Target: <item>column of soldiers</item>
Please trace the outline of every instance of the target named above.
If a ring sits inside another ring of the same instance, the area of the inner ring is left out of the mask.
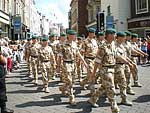
[[[136,44],[138,39],[138,34],[132,34],[128,31],[124,32],[118,32],[116,33],[115,29],[108,29],[104,32],[98,32],[95,37],[95,29],[91,27],[88,31],[88,37],[84,40],[80,37],[76,37],[77,33],[73,30],[68,30],[67,35],[64,33],[62,33],[58,41],[56,40],[54,35],[46,36],[42,36],[40,45],[36,36],[33,36],[32,39],[28,39],[26,46],[25,55],[29,69],[29,75],[33,75],[34,79],[33,83],[37,85],[38,83],[38,62],[40,61],[41,70],[42,74],[43,88],[42,90],[48,93],[50,92],[48,86],[50,80],[54,77],[55,73],[59,74],[60,79],[63,84],[59,89],[63,95],[68,96],[70,105],[76,105],[74,90],[74,86],[77,77],[80,84],[83,89],[87,89],[89,86],[91,98],[87,101],[94,107],[99,107],[96,103],[100,96],[104,94],[106,95],[110,103],[111,107],[112,113],[118,113],[120,111],[116,102],[116,89],[120,89],[121,100],[121,104],[127,105],[128,106],[132,106],[132,102],[127,99],[127,94],[135,95],[135,93],[131,87],[131,79],[133,76],[134,85],[132,86],[139,87],[143,86],[139,82],[137,65],[136,62],[138,56],[148,56],[140,50]],[[84,68],[85,68],[86,73],[85,77],[82,76]],[[97,83],[99,87],[95,89],[96,81],[101,81]],[[85,85],[88,84],[88,87]]]

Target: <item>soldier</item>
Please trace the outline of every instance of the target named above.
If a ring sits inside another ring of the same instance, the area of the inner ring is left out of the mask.
[[[5,74],[5,70],[4,66],[6,65],[7,61],[3,54],[4,54],[2,50],[4,48],[2,46],[3,42],[2,38],[1,34],[2,36],[2,32],[0,29],[0,103],[1,113],[14,113],[14,111],[7,108],[6,107],[7,98],[6,93],[6,89],[5,76],[6,72]]]
[[[87,70],[87,76],[80,82],[82,83],[80,83],[83,89],[86,89],[86,86],[85,85],[90,81],[90,77],[93,70],[94,62],[97,50],[98,50],[98,46],[96,41],[95,38],[95,31],[97,31],[93,28],[89,28],[88,31],[89,34],[88,35],[87,40],[86,38],[83,42],[81,51],[84,57],[86,62],[89,66],[89,68]],[[93,93],[95,88],[94,87],[94,83],[92,83],[90,82],[89,84],[91,92],[90,90],[90,94],[91,94]]]
[[[75,67],[76,55],[78,55],[84,63],[86,66],[87,68],[87,65],[80,53],[78,49],[75,45],[73,39],[75,38],[76,32],[73,30],[68,30],[68,36],[66,41],[61,47],[61,49],[58,55],[59,55],[58,64],[59,65],[61,65],[62,60],[63,61],[62,72],[63,82],[64,82],[63,86],[59,87],[59,89],[62,93],[63,94],[67,94],[69,97],[69,101],[71,105],[76,105],[74,93],[73,95],[73,89],[75,74]]]
[[[45,35],[42,39],[42,46],[39,50],[39,60],[41,61],[42,71],[42,78],[44,87],[44,91],[47,93],[48,93],[50,92],[48,86],[49,81],[50,77],[49,77],[51,73],[51,63],[55,63],[52,65],[56,66],[56,63],[54,54],[51,47],[49,46],[48,45],[48,37],[46,36]]]
[[[134,33],[133,33],[131,38],[131,42],[132,48],[134,51],[132,51],[131,56],[131,60],[134,61],[135,64],[137,64],[137,58],[140,56],[144,57],[142,56],[148,56],[148,55],[139,49],[137,43],[138,39],[138,35]],[[134,85],[132,86],[137,87],[142,87],[142,86],[138,81],[138,74],[137,65],[136,68],[132,70],[131,70],[134,82]]]
[[[133,65],[132,66],[133,62],[128,58],[126,54],[126,50],[123,45],[123,44],[125,41],[126,34],[123,32],[118,32],[117,35],[117,39],[115,43],[116,57],[115,75],[114,78],[116,85],[117,83],[120,89],[121,98],[122,98],[121,104],[128,105],[128,106],[132,106],[132,103],[131,102],[127,100],[126,88],[126,84],[125,69],[125,64],[128,64],[131,68]]]
[[[32,44],[32,42],[31,38],[28,38],[27,41],[28,41],[25,45],[24,57],[27,63],[29,71],[29,75],[30,79],[32,76],[32,72],[31,61],[31,57],[29,55],[29,51]]]
[[[81,61],[79,57],[77,57],[76,65],[78,78],[81,83],[82,80],[82,65]],[[81,52],[82,46],[83,40],[82,42],[82,37],[77,37],[77,46],[79,50],[79,52]]]
[[[56,54],[58,54],[60,50],[60,48],[64,43],[66,39],[66,34],[65,33],[61,33],[60,36],[59,42],[56,46],[57,52],[56,50]],[[59,68],[58,65],[57,65],[57,69],[56,70],[57,75],[60,75],[61,71],[60,73],[61,70],[61,65]],[[62,76],[60,76],[60,78],[62,81]],[[58,64],[58,63],[57,60],[59,59],[56,59],[56,60],[57,64]]]
[[[39,56],[39,50],[40,46],[37,41],[37,36],[32,36],[32,44],[29,51],[29,56],[31,56],[31,61],[32,71],[34,78],[33,84],[34,83],[36,86],[38,83],[38,69],[37,71],[38,67],[38,63],[39,59],[38,60]]]
[[[55,56],[55,59],[57,59],[57,50],[56,45],[57,47],[58,41],[56,39],[56,35],[55,34],[51,34],[49,37],[49,45],[52,49]],[[55,65],[54,67],[52,62],[52,73],[51,73],[53,81],[55,79],[56,71],[55,67],[54,69]]]
[[[105,39],[104,32],[102,31],[100,32],[98,32],[96,36],[97,36],[97,43],[98,47],[100,47],[105,43]],[[96,75],[96,80],[97,84],[100,84],[101,83],[100,74],[99,75],[100,71],[99,69]]]
[[[115,51],[112,43],[115,39],[115,35],[116,31],[113,29],[107,29],[105,34],[106,38],[106,43],[99,47],[96,57],[94,65],[94,69],[91,78],[92,76],[91,80],[94,80],[95,78],[95,74],[97,70],[97,68],[99,68],[101,77],[102,83],[102,84],[91,97],[88,101],[93,107],[98,107],[98,105],[96,103],[100,96],[105,92],[110,102],[111,106],[112,113],[119,113],[119,109],[116,102],[115,97],[115,92],[114,79],[114,75],[115,59]]]
[[[131,72],[130,68],[126,63],[125,65],[125,73],[126,79],[127,89],[126,87],[127,94],[134,95],[135,95],[135,92],[132,90],[131,85]],[[132,48],[130,41],[131,39],[131,32],[127,31],[125,31],[126,35],[126,39],[124,44],[123,44],[126,50],[126,54],[129,59],[131,59],[131,52],[133,51]]]

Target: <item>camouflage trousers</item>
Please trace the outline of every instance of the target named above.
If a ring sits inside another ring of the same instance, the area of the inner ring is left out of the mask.
[[[118,85],[120,89],[120,93],[122,100],[126,100],[127,95],[126,90],[126,86],[127,88],[126,83],[125,70],[125,65],[116,64],[115,68],[115,72],[114,77],[115,84],[119,84]]]
[[[138,81],[138,73],[137,64],[136,67],[133,69],[131,71],[134,82],[135,83],[139,82]],[[132,57],[131,59],[136,65],[137,63],[137,57]]]
[[[65,63],[64,61],[62,68],[62,80],[64,83],[62,87],[61,88],[66,91],[67,91],[67,93],[69,97],[70,98],[74,98],[73,89],[73,87],[75,79],[75,68],[74,63]]]
[[[84,85],[88,83],[89,82],[90,89],[91,95],[94,91],[95,92],[94,80],[92,83],[90,79],[91,77],[91,75],[93,71],[94,67],[94,60],[89,59],[85,58],[85,60],[89,67],[87,70],[87,76],[83,79],[81,83]]]
[[[127,92],[131,90],[131,72],[130,68],[126,63],[125,68],[125,72],[126,82],[127,88]]]
[[[32,69],[32,73],[34,76],[34,80],[38,80],[38,58],[31,57],[31,63]]]
[[[42,76],[42,80],[45,87],[48,87],[49,81],[51,77],[51,73],[52,69],[51,71],[51,65],[50,61],[46,62],[41,62],[41,66]]]
[[[31,61],[31,57],[29,57],[29,59],[27,61],[27,65],[29,70],[29,74],[32,74],[32,68]]]
[[[119,109],[116,102],[115,98],[116,90],[115,92],[114,79],[114,70],[113,68],[103,67],[102,66],[100,73],[102,83],[98,89],[96,91],[91,97],[90,100],[92,103],[96,103],[98,101],[99,97],[103,95],[105,92],[107,96],[111,105],[111,109],[113,113],[119,111]]]
[[[76,63],[76,69],[77,73],[76,71],[79,81],[81,81],[82,77],[82,71],[81,67],[82,69],[82,64],[80,60],[79,59]]]

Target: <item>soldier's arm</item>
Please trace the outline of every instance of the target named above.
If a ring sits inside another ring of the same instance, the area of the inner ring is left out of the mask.
[[[78,55],[83,63],[84,63],[85,67],[88,68],[88,66],[83,57],[78,50]]]

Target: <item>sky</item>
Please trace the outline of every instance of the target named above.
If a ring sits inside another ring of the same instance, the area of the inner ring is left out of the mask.
[[[69,27],[68,26],[68,14],[70,7],[71,0],[35,0],[36,4],[36,6],[39,12],[40,12],[44,15],[49,19],[53,21],[54,22],[58,23],[62,23],[65,28]]]

